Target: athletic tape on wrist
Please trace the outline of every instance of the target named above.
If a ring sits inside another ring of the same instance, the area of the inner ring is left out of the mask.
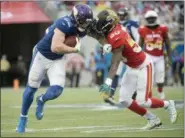
[[[105,85],[106,83],[109,87],[112,83],[112,79],[108,78],[105,80]]]

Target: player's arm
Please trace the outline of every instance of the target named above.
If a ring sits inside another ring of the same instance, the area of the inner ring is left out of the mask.
[[[75,53],[79,51],[75,48],[69,46],[65,44],[64,45],[65,38],[65,34],[57,28],[55,28],[54,33],[52,40],[51,47],[51,51],[58,54],[71,53]]]
[[[167,55],[170,62],[172,62],[171,51],[171,45],[168,33],[165,33],[165,40],[164,40],[166,45]]]
[[[119,48],[112,50],[113,56],[112,55],[111,66],[109,72],[108,77],[105,81],[105,83],[100,86],[99,92],[101,92],[102,97],[107,98],[111,95],[110,94],[111,87],[110,87],[112,83],[112,80],[116,73],[120,62],[122,59],[122,51],[123,47],[119,47]]]
[[[122,52],[123,46],[117,49],[115,49],[111,52],[113,53],[111,62],[111,66],[109,71],[108,78],[113,79],[116,74],[117,70],[121,60],[122,60]]]
[[[103,45],[107,43],[108,43],[106,39],[103,37],[97,39],[100,44]]]

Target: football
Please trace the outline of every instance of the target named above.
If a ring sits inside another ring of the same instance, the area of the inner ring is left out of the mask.
[[[68,36],[67,38],[66,36],[64,43],[69,46],[71,47],[75,47],[76,43],[77,45],[76,36]]]

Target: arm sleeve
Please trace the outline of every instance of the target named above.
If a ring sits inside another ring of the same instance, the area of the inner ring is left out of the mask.
[[[115,40],[113,47],[113,49],[120,48],[122,45],[123,47],[124,42],[123,39],[119,38],[118,40]]]
[[[123,39],[120,37],[114,37],[113,39],[109,39],[108,41],[111,46],[112,46],[112,50],[119,48],[124,44],[124,39]]]

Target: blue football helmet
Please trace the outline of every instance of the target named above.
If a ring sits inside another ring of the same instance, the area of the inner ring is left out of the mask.
[[[72,16],[74,19],[78,28],[78,30],[82,32],[85,31],[90,24],[93,20],[93,14],[92,10],[88,5],[84,4],[78,4],[74,6],[72,10]]]

